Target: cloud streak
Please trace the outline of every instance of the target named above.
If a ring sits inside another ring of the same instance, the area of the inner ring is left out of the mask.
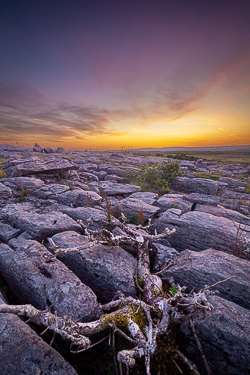
[[[38,135],[55,137],[58,139],[66,137],[74,137],[77,139],[84,139],[85,135],[108,134],[112,132],[108,116],[108,111],[94,106],[77,106],[66,103],[58,102],[51,103],[45,96],[28,86],[12,86],[0,85],[0,125],[1,133],[6,135],[19,134],[23,136],[28,135]]]

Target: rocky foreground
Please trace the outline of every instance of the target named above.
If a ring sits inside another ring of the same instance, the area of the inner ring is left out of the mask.
[[[68,315],[77,322],[89,322],[98,319],[103,313],[102,306],[112,300],[119,290],[124,296],[136,297],[137,254],[134,247],[120,244],[108,246],[102,243],[90,244],[91,238],[87,236],[86,227],[91,231],[107,228],[115,235],[124,236],[119,220],[122,212],[128,218],[130,229],[152,218],[153,229],[160,235],[166,228],[175,229],[169,237],[161,238],[151,244],[150,266],[152,274],[165,269],[171,259],[173,265],[160,274],[163,284],[186,286],[188,291],[197,292],[203,288],[228,278],[226,282],[220,283],[213,288],[219,290],[219,295],[210,296],[209,301],[213,307],[209,312],[199,312],[193,316],[193,322],[212,374],[250,375],[250,195],[245,192],[250,183],[250,166],[245,169],[237,165],[220,165],[214,162],[180,160],[182,174],[172,182],[170,193],[159,196],[153,192],[141,192],[140,186],[123,183],[123,178],[130,172],[137,172],[146,164],[153,165],[171,160],[160,158],[148,158],[117,153],[77,152],[67,152],[61,148],[54,150],[37,146],[32,149],[0,145],[0,158],[5,159],[2,168],[5,174],[0,181],[0,306],[30,304],[40,310],[48,309],[59,317]],[[87,374],[74,365],[74,361],[70,364],[60,355],[67,351],[56,338],[54,348],[49,345],[50,339],[40,335],[37,326],[27,324],[13,313],[0,313],[0,374]],[[196,364],[201,375],[207,373],[190,323],[184,322],[180,327],[186,356]],[[197,178],[196,173],[202,172],[212,176],[220,174],[220,179]],[[56,256],[52,249],[53,245],[59,250]],[[63,251],[71,248],[79,248],[74,252]]]

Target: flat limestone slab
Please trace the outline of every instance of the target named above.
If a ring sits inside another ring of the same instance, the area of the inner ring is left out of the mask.
[[[53,235],[59,232],[67,230],[72,230],[81,231],[81,227],[71,218],[67,215],[60,212],[53,211],[46,213],[41,213],[35,212],[34,213],[35,209],[32,205],[24,203],[20,203],[16,204],[8,204],[1,210],[0,215],[0,219],[17,228],[21,230],[29,233],[32,238],[37,239],[43,239]]]
[[[118,246],[106,246],[99,244],[74,253],[63,254],[58,257],[62,262],[78,276],[80,280],[91,287],[98,297],[103,301],[110,301],[118,290],[127,295],[135,296],[134,280],[135,266],[135,260],[133,256]],[[52,237],[56,245],[62,248],[67,248],[79,246],[82,241],[82,245],[86,245],[86,236],[74,235],[71,231],[71,236],[66,233],[61,233]]]
[[[96,296],[90,288],[82,283],[76,275],[57,259],[43,246],[39,243],[31,240],[21,242],[17,240],[10,240],[13,250],[8,245],[0,244],[0,273],[4,278],[8,284],[11,291],[23,304],[30,303],[37,308],[43,310],[48,306],[53,312],[57,311],[58,316],[68,315],[77,321],[86,321],[93,320],[99,317],[100,311]]]
[[[249,356],[250,340],[250,311],[229,301],[223,299],[218,296],[210,296],[209,301],[214,307],[213,311],[200,312],[193,317],[193,322],[207,360],[212,370],[212,374],[221,375],[246,375],[250,373],[250,360]],[[188,354],[187,356],[197,364],[204,374],[206,374],[203,362],[192,332],[188,322],[182,325],[181,329],[185,337],[183,341]]]
[[[211,285],[217,282],[235,275],[236,277],[228,281],[215,286],[212,290],[219,290],[220,296],[244,307],[250,309],[250,261],[244,260],[234,256],[212,249],[208,249],[200,252],[186,250],[181,253],[176,260],[175,265],[163,273],[163,278],[171,276],[174,278],[175,282],[188,287],[188,289],[197,292],[206,285]]]
[[[0,365],[0,375],[42,374],[65,375],[77,375],[77,372],[63,359],[59,353],[43,341],[43,339],[18,317],[13,314],[0,313],[0,354],[1,358]],[[5,304],[5,302],[2,298],[0,293],[0,304]]]

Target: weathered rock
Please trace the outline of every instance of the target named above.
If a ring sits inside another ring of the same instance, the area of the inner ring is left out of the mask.
[[[64,192],[69,191],[69,186],[60,184],[49,184],[51,185],[47,185],[43,186],[35,191],[33,194],[35,196],[40,198],[41,199],[53,199],[56,195],[64,193]]]
[[[106,175],[107,177],[107,172],[103,170],[102,170],[98,172],[98,177],[100,181],[106,180],[105,179]]]
[[[196,170],[195,162],[193,161],[180,161],[181,167],[187,168],[187,170],[193,171],[197,171]]]
[[[14,228],[7,224],[0,223],[0,240],[7,242],[11,239],[17,237],[21,232],[21,230],[19,229]]]
[[[99,306],[96,297],[92,290],[81,282],[76,275],[72,272],[58,260],[43,246],[39,243],[31,240],[25,241],[21,241],[17,239],[13,239],[9,243],[16,251],[12,250],[8,245],[0,244],[0,272],[8,284],[12,293],[17,297],[21,303],[30,303],[39,309],[44,310],[48,305],[52,312],[57,311],[58,316],[69,315],[74,319],[78,321],[88,321],[96,318],[100,315]]]
[[[75,170],[66,170],[68,171],[64,171],[60,172],[60,177],[64,179],[71,180],[79,179],[79,175],[77,171]]]
[[[194,211],[206,212],[216,216],[223,217],[224,217],[235,222],[237,222],[243,224],[250,225],[250,217],[249,217],[238,212],[233,210],[227,209],[221,206],[213,207],[215,206],[201,204],[197,204],[194,208]]]
[[[154,222],[155,227],[159,233],[163,232],[166,227],[175,228],[177,231],[168,238],[171,244],[176,250],[181,251],[188,249],[196,251],[204,250],[209,248],[213,248],[217,250],[224,251],[230,254],[241,255],[245,256],[250,250],[250,227],[245,225],[241,227],[240,224],[225,218],[212,215],[208,213],[193,211],[181,214],[181,210],[173,209],[169,209],[158,217]]]
[[[116,175],[120,177],[124,177],[130,172],[137,171],[137,172],[141,170],[141,169],[129,166],[123,167],[109,166],[106,170],[106,172],[110,175]]]
[[[65,153],[65,149],[62,147],[58,147],[55,151],[56,153],[60,153],[64,154]]]
[[[119,206],[121,210],[130,221],[133,218],[137,219],[142,222],[146,221],[157,213],[161,211],[160,210],[159,208],[146,203],[142,200],[135,198],[134,198],[129,197],[122,200],[121,199]],[[138,216],[139,214],[140,218]]]
[[[54,153],[53,149],[49,147],[45,147],[44,149],[43,147],[43,151],[47,154],[51,154]]]
[[[153,272],[158,272],[164,269],[167,265],[170,260],[174,260],[179,254],[175,249],[165,245],[158,243],[153,243],[152,246],[153,251],[154,249],[153,264]],[[164,274],[165,273],[161,274],[164,275]]]
[[[72,219],[68,216],[59,212],[52,211],[45,214],[39,213],[34,212],[35,208],[31,205],[27,203],[20,203],[18,204],[11,204],[7,205],[3,208],[0,213],[0,219],[13,226],[17,228],[27,232],[35,239],[43,239],[51,236],[55,234],[66,230],[70,230],[81,231],[81,227]]]
[[[122,182],[123,178],[113,174],[111,175],[106,175],[104,179],[106,181],[108,181],[119,182],[117,183]]]
[[[83,191],[83,190],[79,188],[75,188],[74,190],[69,190],[63,193],[53,196],[50,197],[54,199],[59,203],[75,207],[84,207],[98,205],[100,204],[102,197],[95,192],[93,191]]]
[[[134,185],[117,183],[107,182],[102,182],[102,180],[99,184],[99,186],[104,195],[117,195],[130,194],[141,190],[141,187],[139,186]]]
[[[87,172],[83,172],[79,173],[79,175],[83,180],[88,181],[97,181],[98,183],[99,179],[96,175],[92,174],[94,173]]]
[[[1,201],[5,201],[10,198],[12,197],[12,193],[11,189],[0,182],[0,199]]]
[[[229,189],[235,189],[239,187],[244,187],[248,186],[248,183],[243,181],[241,181],[226,177],[221,177],[220,180],[220,182],[226,183]]]
[[[70,206],[77,207],[82,207],[93,205],[99,205],[101,201],[102,197],[95,192],[89,190],[85,191],[78,187],[74,187],[73,189],[66,185],[56,184],[51,184],[43,187],[34,192],[33,196],[34,195],[39,198],[46,199],[51,199],[55,200],[59,203]]]
[[[36,142],[33,148],[33,152],[37,152],[41,153],[43,150],[42,146],[41,148]]]
[[[96,294],[98,298],[105,301],[109,301],[114,297],[115,293],[119,290],[126,295],[130,295],[135,296],[134,280],[135,264],[135,259],[123,249],[118,246],[104,246],[99,244],[74,253],[63,254],[59,256],[59,259],[81,279],[86,284],[90,286]],[[62,244],[63,233],[51,237],[56,244]],[[64,248],[73,246],[71,239],[66,247],[65,245],[68,243],[64,240]],[[82,235],[82,245],[86,244],[86,237]]]
[[[32,156],[27,158],[19,159],[12,160],[12,159],[7,160],[3,165],[2,168],[6,174],[10,177],[14,177],[30,175],[42,173],[50,173],[59,174],[62,172],[70,170],[75,170],[79,168],[71,161],[65,158],[59,157],[55,157],[41,158],[34,156]]]
[[[250,328],[249,324],[250,318],[250,311],[244,308],[217,296],[213,296],[208,299],[215,308],[205,314],[201,312],[194,316],[193,320],[196,331],[200,341],[207,360],[212,370],[212,374],[221,375],[237,375],[242,374],[246,375],[250,373],[249,349],[250,345]],[[189,324],[190,323],[186,323],[181,326],[181,330],[185,336],[183,342],[188,353],[188,357],[194,361],[200,368],[204,369],[203,373],[206,373],[202,359]]]
[[[156,202],[156,198],[157,200],[158,195],[157,193],[149,192],[138,192],[130,195],[130,198],[135,198],[140,200],[150,205],[154,205]]]
[[[188,250],[182,252],[178,257],[175,265],[168,270],[164,272],[163,277],[172,276],[177,283],[187,286],[189,290],[194,290],[196,293],[206,285],[211,285],[217,282],[235,275],[237,277],[216,286],[212,289],[220,291],[220,296],[244,307],[250,309],[250,292],[249,288],[250,282],[250,262],[222,252],[212,249],[208,249],[200,252],[196,252]]]
[[[187,211],[191,210],[192,204],[187,200],[183,194],[165,194],[157,200],[157,206],[159,206],[162,212],[167,210],[168,209],[173,208],[177,208],[182,210],[183,211]]]
[[[204,162],[203,159],[198,159],[195,163],[195,165],[199,168],[206,168],[207,166],[207,162]]]
[[[77,375],[77,373],[56,351],[43,341],[44,340],[26,324],[15,315],[3,313],[0,316],[0,351],[1,355],[0,368],[1,375],[36,374],[71,375]],[[0,297],[0,304],[4,304],[6,302]]]
[[[60,211],[66,214],[76,221],[78,220],[82,220],[86,226],[88,223],[88,221],[91,217],[92,224],[90,225],[90,229],[94,230],[105,227],[112,224],[113,225],[117,225],[121,222],[117,219],[111,215],[108,216],[106,212],[94,208],[88,207],[69,208],[67,207],[59,207]]]
[[[75,248],[84,245],[88,244],[88,237],[80,234],[74,231],[65,231],[67,232],[62,232],[53,236],[52,238],[57,246],[60,248],[64,249],[65,248]]]
[[[81,165],[79,169],[80,172],[84,171],[89,172],[93,171],[97,171],[98,167],[98,165],[93,163],[86,163],[82,164],[83,162],[83,161],[81,158],[80,160],[78,159]],[[73,161],[76,162],[76,160]]]
[[[189,201],[196,204],[216,206],[219,202],[219,200],[220,198],[216,196],[211,196],[206,194],[192,193],[185,197],[183,198]]]
[[[32,177],[14,177],[10,178],[6,178],[2,179],[2,181],[6,186],[6,183],[9,183],[14,186],[19,190],[23,190],[26,192],[31,192],[35,190],[40,188],[46,184],[43,183],[45,182],[40,179],[39,179]]]
[[[213,195],[217,193],[218,187],[218,182],[212,180],[200,178],[196,178],[178,177],[171,184],[171,186],[174,190],[189,193],[195,192],[193,193],[209,194]]]

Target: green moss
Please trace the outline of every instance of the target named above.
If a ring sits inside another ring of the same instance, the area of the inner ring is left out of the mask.
[[[111,323],[114,322],[116,326],[122,330],[128,329],[127,328],[129,321],[129,315],[125,313],[120,312],[116,312],[113,314],[107,315],[104,321],[104,324],[108,326],[106,327],[109,327],[109,324],[113,324]]]
[[[130,313],[129,317],[136,323],[144,334],[145,334],[145,326],[149,324],[148,323],[146,315],[144,309],[140,306],[136,304],[132,304],[134,305],[129,305]]]

